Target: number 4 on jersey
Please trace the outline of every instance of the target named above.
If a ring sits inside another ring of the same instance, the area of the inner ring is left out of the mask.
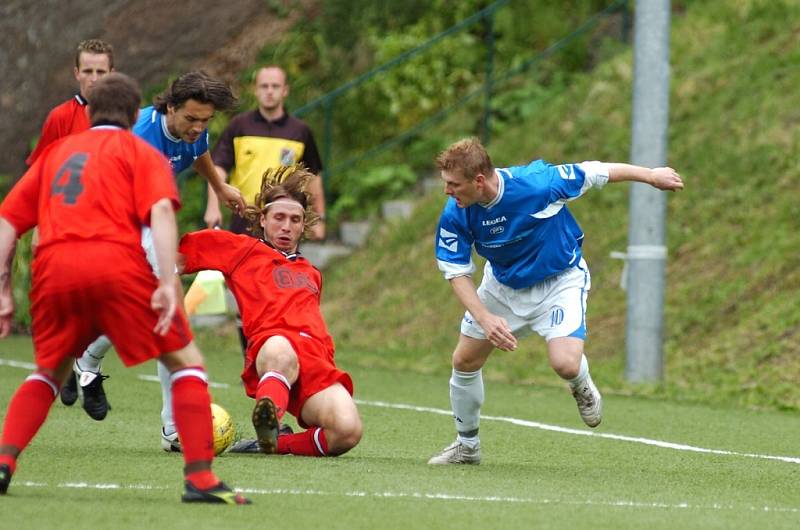
[[[84,168],[88,157],[88,153],[76,153],[68,158],[59,169],[53,181],[51,191],[51,196],[63,195],[65,204],[75,204],[79,195],[83,192],[84,188],[81,179]],[[66,182],[62,183],[66,172]]]

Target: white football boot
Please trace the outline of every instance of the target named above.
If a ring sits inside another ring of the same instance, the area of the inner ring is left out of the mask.
[[[576,401],[580,415],[585,424],[591,427],[596,427],[601,423],[602,417],[602,397],[592,380],[591,376],[587,375],[586,379],[579,387],[572,390],[572,394]]]
[[[428,464],[434,465],[453,464],[469,464],[476,465],[480,463],[481,457],[480,444],[475,449],[471,449],[464,445],[458,439],[443,450],[440,454],[436,455],[429,459]]]
[[[171,434],[167,435],[165,431],[164,427],[162,427],[161,432],[161,446],[164,451],[169,452],[182,452],[180,442],[177,431]]]

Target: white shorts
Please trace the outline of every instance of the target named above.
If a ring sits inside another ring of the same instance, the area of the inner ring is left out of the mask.
[[[151,266],[155,276],[160,278],[160,274],[153,237],[152,236],[152,230],[149,226],[143,225],[142,230],[141,244],[146,254],[147,261]],[[176,264],[175,274],[179,273]]]
[[[152,236],[152,231],[149,226],[143,225],[141,235],[141,245],[145,252],[148,263],[150,264],[156,277],[160,276],[159,274],[157,258],[154,243]]]
[[[481,301],[492,314],[504,318],[517,338],[521,338],[535,332],[544,337],[547,341],[561,337],[573,337],[585,339],[586,335],[585,313],[587,296],[591,286],[590,274],[585,261],[581,259],[577,266],[566,270],[528,288],[514,289],[498,282],[494,276],[489,261],[485,265],[483,279],[477,291]],[[467,310],[461,324],[461,333],[466,336],[482,340],[486,339],[484,331]]]

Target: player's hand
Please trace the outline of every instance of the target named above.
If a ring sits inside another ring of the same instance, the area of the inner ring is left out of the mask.
[[[326,235],[326,227],[325,223],[321,220],[311,227],[310,235],[310,239],[316,241],[321,241],[325,239]]]
[[[213,204],[209,202],[206,209],[204,216],[204,221],[208,229],[209,228],[214,228],[222,224],[222,214],[219,208],[218,204]]]
[[[0,294],[0,338],[8,337],[12,328],[14,312],[14,305],[13,298],[10,292]]]
[[[497,348],[504,351],[514,351],[517,347],[517,339],[513,334],[505,319],[491,314],[479,322],[485,333],[488,340]]]
[[[177,302],[177,294],[174,284],[160,284],[151,297],[151,307],[159,316],[157,323],[153,330],[158,335],[165,335],[169,329],[176,310]]]
[[[217,193],[218,199],[234,212],[243,217],[246,206],[246,203],[240,191],[235,187],[227,183],[223,183],[220,189]]]
[[[676,191],[681,190],[685,187],[679,174],[673,169],[669,167],[662,167],[651,169],[651,185],[661,190],[670,191]]]

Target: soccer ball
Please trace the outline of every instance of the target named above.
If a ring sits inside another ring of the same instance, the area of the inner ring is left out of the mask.
[[[228,412],[222,407],[217,404],[213,403],[211,405],[213,432],[214,455],[219,455],[230,447],[234,443],[236,432],[235,426]]]

